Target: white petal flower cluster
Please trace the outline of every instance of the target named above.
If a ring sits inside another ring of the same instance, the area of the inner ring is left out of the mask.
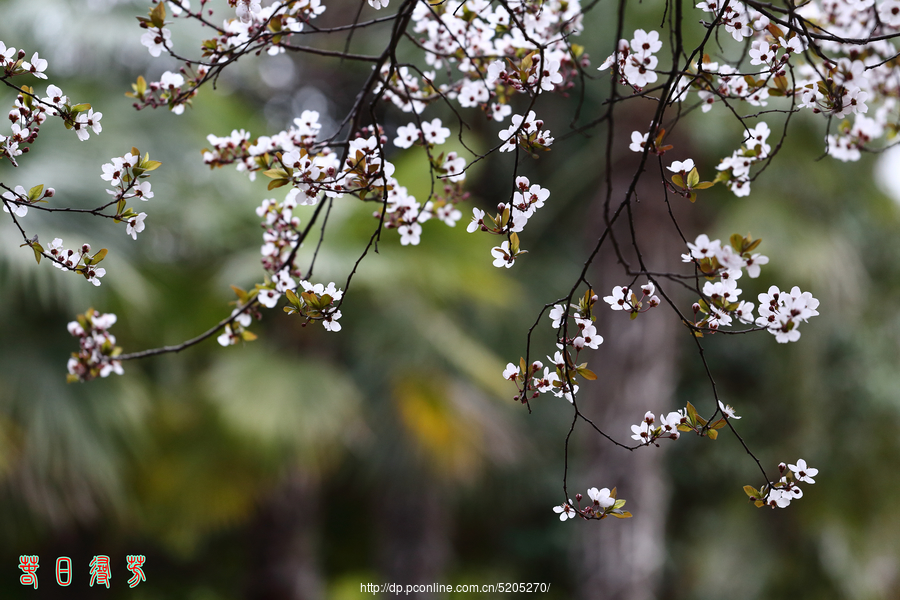
[[[661,300],[655,294],[656,289],[654,284],[649,281],[646,285],[641,286],[641,295],[639,296],[630,290],[629,286],[617,286],[612,289],[611,295],[602,298],[610,307],[613,311],[627,311],[635,315],[646,311],[659,305]],[[643,306],[646,302],[646,308]]]
[[[643,419],[640,423],[631,426],[632,433],[631,437],[641,445],[646,445],[655,444],[658,439],[665,438],[676,440],[680,437],[679,425],[684,425],[687,421],[684,409],[677,411],[673,411],[659,417],[659,424],[656,426],[656,416],[651,412],[646,412]]]
[[[694,263],[706,278],[718,277],[719,281],[705,281],[702,291],[705,298],[694,306],[696,319],[697,313],[702,312],[704,316],[702,320],[694,324],[700,327],[706,327],[713,331],[732,325],[735,319],[741,323],[754,323],[753,311],[754,304],[740,299],[742,290],[737,287],[737,280],[743,275],[744,269],[751,278],[759,277],[761,266],[769,262],[768,257],[752,251],[759,242],[737,236],[731,240],[731,244],[723,245],[720,240],[710,240],[706,234],[700,234],[693,243],[687,243],[691,253],[682,255],[683,262]]]
[[[568,39],[583,29],[580,1],[549,0],[538,6],[525,3],[492,3],[487,0],[453,0],[442,4],[418,3],[412,15],[413,33],[424,52],[427,65],[434,70],[415,74],[406,66],[394,69],[384,66],[378,92],[383,91],[386,98],[404,111],[421,113],[427,104],[444,99],[455,99],[462,108],[481,108],[499,123],[512,113],[508,100],[513,93],[538,93],[570,87],[577,76],[577,70]],[[435,77],[438,71],[446,74],[449,81],[438,84]],[[371,0],[370,4],[379,8],[388,4],[385,0]]]
[[[76,321],[68,323],[68,330],[71,335],[79,339],[79,352],[73,353],[67,364],[69,381],[88,381],[97,377],[106,377],[112,373],[123,374],[121,361],[116,358],[121,352],[121,348],[115,347],[116,339],[108,330],[116,321],[116,315],[111,313],[103,314],[90,308],[84,315],[79,315]]]
[[[559,515],[560,522],[579,517],[586,519],[603,519],[609,516],[620,518],[631,518],[631,513],[621,509],[627,501],[616,498],[616,489],[603,488],[599,489],[594,487],[586,490],[591,503],[584,507],[580,507],[583,497],[580,493],[576,495],[577,508],[575,503],[570,499],[564,504],[553,507],[553,511]]]
[[[82,141],[88,139],[90,129],[97,135],[102,129],[100,122],[103,113],[95,112],[86,104],[72,106],[59,88],[52,84],[47,87],[47,96],[43,98],[34,95],[23,93],[17,95],[12,109],[8,114],[11,131],[10,135],[0,134],[0,160],[7,159],[15,166],[19,166],[15,159],[29,150],[25,145],[35,142],[40,128],[48,116],[56,116],[63,119]],[[24,60],[25,52],[6,45],[0,40],[0,72],[8,79],[25,75],[46,79],[47,60],[39,58],[37,53],[33,54],[31,63]]]
[[[150,182],[141,180],[147,178],[150,162],[143,162],[141,158],[134,150],[121,157],[114,157],[101,166],[101,179],[108,182],[111,188],[105,191],[114,197],[117,204],[117,218],[126,223],[126,234],[137,240],[137,234],[143,232],[146,226],[144,222],[148,214],[144,212],[137,213],[126,205],[129,199],[139,199],[145,202],[154,197]]]
[[[241,312],[244,307],[237,307],[232,312],[233,321],[225,326],[222,334],[217,337],[217,341],[221,346],[225,347],[236,344],[245,340],[251,340],[255,337],[247,330],[252,321],[252,315],[248,312]]]
[[[537,119],[534,111],[529,111],[528,115],[513,115],[510,126],[505,130],[500,131],[498,136],[505,143],[499,147],[499,152],[509,152],[514,151],[517,145],[531,152],[538,149],[546,149],[553,144],[554,138],[550,136],[549,130],[542,130],[544,121]]]
[[[759,122],[755,127],[746,131],[744,144],[729,157],[722,159],[716,169],[728,175],[728,179],[726,183],[731,191],[737,196],[744,197],[750,194],[750,171],[752,166],[762,162],[770,156],[771,148],[767,141],[771,131],[765,122]]]
[[[803,492],[797,482],[812,484],[816,483],[813,477],[818,474],[818,469],[809,467],[804,459],[799,459],[796,464],[786,465],[782,463],[778,466],[782,476],[777,482],[769,484],[767,493],[762,500],[762,504],[774,508],[787,508],[792,501],[803,497]]]
[[[789,293],[781,291],[777,286],[771,286],[766,293],[759,294],[759,316],[756,320],[756,326],[765,327],[776,339],[780,343],[796,342],[800,337],[798,329],[799,324],[818,314],[817,309],[820,302],[808,292],[802,292],[799,287],[794,286]]]
[[[642,29],[637,29],[632,40],[620,40],[617,52],[606,59],[597,70],[604,71],[615,66],[615,72],[622,83],[639,90],[657,81],[658,76],[655,70],[659,62],[655,55],[662,47],[658,32],[653,30],[648,32]]]

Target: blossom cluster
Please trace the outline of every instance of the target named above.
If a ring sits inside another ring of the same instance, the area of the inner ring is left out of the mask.
[[[279,2],[263,7],[258,0],[230,1],[235,8],[234,18],[226,18],[220,27],[216,27],[217,36],[202,42],[202,61],[187,61],[177,74],[166,70],[158,81],[147,82],[142,76],[138,79],[129,95],[136,99],[136,108],[167,106],[173,113],[182,114],[185,105],[190,105],[198,87],[223,66],[229,63],[234,55],[265,50],[270,56],[283,53],[295,34],[301,33],[310,21],[325,11],[325,6],[318,0]],[[141,27],[147,30],[141,37],[141,41],[152,57],[159,57],[163,52],[174,53],[171,30],[167,26],[166,3],[158,2],[146,17],[139,17]],[[178,3],[168,2],[172,17],[193,18],[209,22],[202,14],[205,10],[210,18],[213,12],[205,2],[197,12],[190,11],[190,3],[183,0]]]
[[[744,144],[729,157],[722,159],[716,169],[721,172],[716,181],[723,181],[732,192],[739,197],[749,196],[750,190],[750,174],[751,168],[769,157],[771,152],[771,146],[766,142],[771,131],[765,122],[759,122],[755,127],[747,130]]]
[[[284,307],[284,311],[289,314],[298,314],[306,318],[303,326],[313,321],[321,321],[326,330],[335,332],[340,331],[341,326],[338,321],[342,315],[338,307],[343,295],[343,291],[337,288],[332,281],[326,286],[322,284],[312,284],[304,280],[299,283],[304,291],[297,295],[292,289],[285,292],[289,305]]]
[[[126,234],[137,240],[137,234],[145,229],[145,220],[148,215],[144,212],[136,213],[132,208],[127,206],[128,200],[136,198],[145,202],[154,196],[149,181],[140,181],[147,179],[150,173],[162,164],[158,161],[150,160],[148,153],[141,157],[136,147],[121,157],[113,157],[110,162],[102,165],[101,170],[101,179],[107,182],[112,187],[105,192],[115,197],[107,206],[115,204],[116,210],[113,220],[126,223]]]
[[[248,342],[257,339],[256,335],[249,331],[249,326],[251,325],[254,314],[247,306],[249,299],[248,293],[233,286],[234,291],[236,292],[239,298],[238,306],[233,310],[230,318],[232,322],[224,324],[223,331],[217,338],[217,342],[222,346],[226,347],[244,341]],[[257,318],[262,317],[256,313]]]
[[[778,15],[766,14],[741,2],[729,1],[720,19],[714,20],[710,27],[723,28],[745,48],[751,66],[760,68],[756,73],[703,60],[681,84],[681,90],[695,89],[706,112],[716,102],[745,101],[754,106],[766,106],[771,97],[787,97],[794,106],[835,120],[837,131],[826,136],[827,152],[842,161],[859,160],[861,150],[872,148],[872,143],[896,128],[899,118],[896,100],[900,86],[898,67],[893,59],[899,50],[891,37],[900,31],[900,19],[894,2],[807,2],[793,12]],[[724,2],[710,0],[698,3],[697,8],[713,15],[721,14]],[[855,41],[861,38],[875,39],[863,48]],[[820,31],[815,38],[810,32]]]
[[[105,268],[96,266],[105,258],[108,251],[104,248],[91,256],[91,245],[83,243],[80,248],[76,250],[64,248],[62,238],[55,238],[48,246],[47,250],[42,252],[43,256],[50,258],[54,267],[64,270],[69,270],[83,275],[87,281],[95,286],[101,285],[100,278],[106,274]],[[32,246],[36,251],[41,251],[39,243],[35,242]]]
[[[97,377],[107,377],[110,373],[123,374],[121,361],[116,359],[121,353],[122,349],[116,346],[116,339],[108,330],[117,320],[116,315],[111,313],[102,314],[93,309],[89,309],[82,315],[78,315],[76,319],[68,324],[68,330],[71,335],[78,338],[80,349],[78,353],[73,352],[67,364],[68,373],[67,380],[71,382],[78,381],[88,381]]]
[[[678,440],[682,432],[694,431],[697,435],[717,439],[718,431],[726,425],[728,419],[740,419],[732,407],[719,401],[717,415],[720,411],[723,417],[714,421],[710,421],[700,416],[694,406],[688,401],[686,408],[659,415],[659,425],[656,424],[656,416],[650,411],[646,412],[643,419],[640,423],[631,426],[632,438],[641,445],[657,445],[657,439],[664,438],[674,440]]]
[[[743,488],[751,501],[758,507],[767,506],[771,508],[786,508],[792,501],[803,497],[803,492],[797,483],[801,482],[811,484],[815,483],[814,477],[818,474],[818,469],[809,467],[804,459],[799,459],[796,464],[779,463],[778,467],[780,478],[775,482],[770,482],[758,490],[748,485]]]
[[[655,55],[662,47],[658,32],[652,30],[648,32],[642,29],[634,31],[634,37],[630,42],[624,39],[620,40],[617,46],[617,51],[602,63],[598,70],[604,71],[614,66],[614,72],[622,85],[628,85],[638,91],[657,81],[658,75],[654,70],[659,62]]]
[[[482,209],[473,208],[473,216],[467,228],[469,233],[479,230],[498,235],[504,235],[509,238],[491,250],[494,266],[508,268],[512,267],[516,258],[528,252],[520,249],[518,233],[522,232],[529,219],[543,206],[550,195],[550,191],[537,184],[532,184],[526,176],[518,176],[515,180],[514,189],[510,204],[500,202],[497,207],[498,213],[494,216],[487,215]]]
[[[587,380],[596,380],[596,374],[588,368],[588,362],[577,363],[583,350],[588,349],[597,349],[604,340],[598,333],[594,323],[595,317],[592,312],[593,307],[598,300],[598,296],[589,288],[576,304],[567,305],[559,304],[553,306],[549,313],[553,328],[557,333],[557,350],[553,357],[548,356],[548,361],[556,368],[553,372],[539,361],[534,361],[527,369],[525,359],[521,357],[519,366],[509,363],[503,373],[503,378],[512,381],[516,384],[519,393],[513,398],[523,403],[535,398],[542,393],[551,392],[554,396],[566,399],[573,403],[579,387],[576,383],[578,375]],[[568,333],[568,318],[574,319],[573,336]]]
[[[538,94],[542,92],[568,89],[574,85],[578,66],[587,66],[588,59],[581,48],[569,42],[567,38],[583,30],[580,2],[555,0],[541,3],[492,3],[487,0],[456,0],[443,3],[417,3],[412,14],[413,32],[431,70],[415,73],[407,67],[394,68],[386,65],[381,71],[382,79],[379,90],[384,91],[385,97],[403,111],[420,113],[428,103],[454,98],[462,108],[479,108],[499,123],[511,114],[510,99],[516,93]],[[445,73],[448,81],[437,82],[437,72]]]
[[[93,111],[89,104],[71,104],[60,88],[52,84],[47,86],[47,96],[43,98],[39,97],[34,89],[27,85],[14,85],[9,81],[15,77],[28,75],[41,79],[47,79],[45,72],[48,66],[47,60],[40,58],[37,52],[33,54],[30,62],[25,60],[26,52],[8,46],[0,40],[0,81],[18,91],[12,110],[8,114],[8,118],[11,123],[11,134],[0,134],[0,160],[8,159],[14,166],[18,166],[16,159],[29,149],[26,145],[34,143],[39,133],[39,128],[49,115],[62,118],[67,128],[75,131],[78,138],[83,141],[88,139],[91,129],[96,135],[102,131],[101,121],[102,113]]]
[[[613,288],[610,296],[606,296],[602,299],[615,311],[628,311],[633,319],[639,314],[657,306],[661,303],[659,299],[655,294],[656,289],[654,283],[649,281],[647,284],[641,286],[642,293],[640,297],[630,290],[629,286],[617,286]]]
[[[561,505],[553,507],[553,511],[558,514],[561,521],[578,517],[588,520],[593,519],[599,520],[612,516],[618,518],[630,518],[633,514],[622,509],[627,500],[616,498],[616,488],[611,489],[607,488],[598,489],[594,487],[587,490],[587,494],[591,501],[587,506],[581,508],[582,494],[576,494],[577,505],[570,499]]]
[[[42,183],[27,190],[22,186],[18,185],[12,190],[7,191],[2,194],[3,211],[7,213],[11,213],[20,218],[27,216],[29,206],[39,202],[45,202],[56,194],[54,188],[48,188],[45,190]],[[4,188],[8,189],[4,184]]]
[[[682,261],[694,264],[706,278],[720,280],[705,282],[702,291],[704,297],[694,304],[695,327],[714,331],[724,326],[731,326],[734,320],[767,329],[781,343],[797,341],[800,337],[799,324],[818,314],[817,310],[819,303],[809,292],[803,292],[795,285],[789,293],[782,292],[775,286],[771,286],[767,292],[758,295],[760,316],[754,320],[753,314],[754,304],[740,299],[742,290],[737,287],[737,280],[742,276],[744,268],[752,279],[759,276],[761,265],[768,264],[768,257],[753,252],[761,240],[734,234],[727,245],[723,245],[720,240],[710,240],[706,234],[700,234],[693,243],[687,243],[691,254],[682,254]]]

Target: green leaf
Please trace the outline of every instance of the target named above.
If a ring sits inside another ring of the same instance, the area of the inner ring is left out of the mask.
[[[27,196],[30,201],[34,201],[40,198],[42,194],[43,190],[43,184],[39,184],[31,188],[28,192]]]
[[[41,253],[42,249],[39,250],[40,246],[39,244],[34,244],[32,247],[34,254],[36,260],[39,265],[42,257]]]
[[[720,171],[717,175],[713,182],[713,183],[726,182],[730,180],[730,171]]]
[[[687,183],[689,188],[694,188],[700,181],[699,173],[695,166],[688,174]]]
[[[760,495],[756,489],[749,485],[745,485],[743,488],[748,497],[755,499],[759,499]]]
[[[231,288],[235,293],[237,295],[238,299],[242,305],[247,303],[249,300],[248,293],[244,290],[234,285],[230,285]]]
[[[620,508],[626,504],[626,500],[622,499],[619,499],[614,502],[612,509],[616,509]]]
[[[91,107],[92,106],[88,103],[83,103],[72,106],[71,110],[76,113],[81,112],[88,111]]]
[[[267,189],[270,190],[285,186],[291,181],[287,179],[274,179],[268,183]]]
[[[102,261],[108,254],[108,249],[103,248],[96,253],[96,254],[92,256],[90,260],[92,265],[95,265]]]
[[[687,414],[689,418],[692,423],[696,422],[698,414],[694,406],[688,401],[686,405]]]
[[[301,304],[300,300],[293,290],[287,289],[285,295],[289,302],[294,305],[299,307]]]
[[[683,179],[680,174],[675,174],[677,175],[673,175],[671,179],[672,183],[678,187],[683,188],[685,187]]]
[[[589,369],[585,367],[580,367],[577,369],[577,373],[582,376],[586,380],[593,381],[597,379],[597,375]]]
[[[164,2],[159,2],[149,13],[150,18],[151,22],[155,28],[161,28],[165,23],[166,12],[165,9]]]
[[[253,341],[257,339],[257,336],[253,333],[247,330],[243,330],[241,333],[241,336],[243,340],[248,342]]]
[[[715,185],[716,182],[704,181],[706,182],[700,182],[692,187],[696,190],[702,190],[707,189]]]
[[[619,519],[630,518],[633,516],[630,512],[626,511],[621,511],[623,512],[614,512],[608,513],[611,515]]]
[[[718,432],[714,429],[710,429],[707,433],[708,437],[713,440],[717,439]]]

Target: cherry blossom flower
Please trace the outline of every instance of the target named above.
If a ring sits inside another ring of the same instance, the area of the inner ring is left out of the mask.
[[[572,500],[570,499],[568,504],[562,504],[562,505],[553,507],[553,511],[559,514],[560,521],[566,521],[564,520],[575,518],[578,514],[572,506]]]
[[[418,245],[420,241],[420,237],[422,232],[422,228],[420,224],[416,223],[406,224],[402,225],[397,229],[401,237],[400,240],[402,245]]]
[[[692,159],[687,159],[684,161],[675,161],[669,166],[666,168],[669,170],[676,173],[683,173],[690,172],[694,167],[694,163]]]
[[[729,405],[724,404],[720,401],[718,401],[719,408],[725,417],[729,419],[739,419],[742,418],[736,415],[733,408]]]
[[[641,134],[641,133],[637,131],[633,131],[631,135],[631,144],[629,145],[629,149],[634,152],[643,152],[648,138],[648,133]]]
[[[467,227],[467,232],[471,233],[475,231],[480,228],[483,224],[483,219],[485,214],[483,210],[473,207],[473,216],[470,222]]]
[[[141,232],[145,229],[144,221],[148,214],[142,212],[127,222],[126,229],[126,233],[131,236],[135,241],[137,238],[137,234]]]
[[[435,118],[431,122],[423,121],[422,124],[422,131],[424,139],[428,143],[436,145],[440,145],[444,143],[451,133],[449,129],[443,126],[439,118]]]
[[[150,54],[154,57],[159,57],[162,51],[170,47],[171,31],[163,27],[162,29],[157,31],[151,30],[144,33],[141,38],[141,43],[148,48]]]
[[[505,370],[503,372],[503,378],[509,380],[515,380],[519,374],[519,367],[512,363],[508,363]]]
[[[32,57],[29,66],[25,68],[34,76],[41,79],[47,79],[47,77],[44,73],[48,66],[47,60],[39,58],[38,52],[35,52]]]
[[[415,123],[410,123],[397,129],[397,136],[393,141],[394,145],[401,148],[410,148],[419,138],[419,130]]]
[[[27,205],[23,204],[18,204],[12,201],[20,201],[27,198],[27,192],[23,186],[15,186],[14,192],[4,192],[1,197],[8,201],[3,203],[3,211],[10,214],[10,208],[17,217],[23,217],[27,215],[28,209]]]
[[[796,464],[789,464],[788,466],[798,480],[806,483],[815,484],[813,477],[818,474],[818,469],[808,467],[806,461],[803,459],[799,459]]]
[[[491,253],[494,257],[493,266],[498,267],[504,267],[509,268],[513,266],[515,258],[510,252],[509,241],[503,241],[501,246],[492,248]]]
[[[595,487],[587,490],[589,496],[596,506],[598,506],[603,509],[610,507],[615,503],[615,499],[610,497],[610,492],[609,488],[598,489]]]

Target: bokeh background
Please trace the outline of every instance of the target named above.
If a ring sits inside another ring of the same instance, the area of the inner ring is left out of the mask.
[[[633,453],[617,450],[580,426],[573,439],[568,475],[570,492],[616,485],[635,513],[634,520],[560,523],[550,508],[562,502],[563,442],[572,416],[568,402],[544,396],[525,411],[499,373],[524,352],[525,334],[543,304],[565,294],[601,227],[602,130],[568,140],[522,168],[553,195],[522,237],[530,254],[509,271],[490,266],[491,236],[464,233],[468,216],[454,229],[428,222],[419,247],[402,247],[390,232],[363,264],[343,308],[343,331],[333,335],[272,310],[252,327],[260,341],[223,349],[212,340],[184,352],[126,364],[126,375],[82,384],[65,384],[65,362],[76,345],[65,324],[90,306],[119,315],[113,331],[126,352],[183,341],[229,313],[230,283],[249,288],[262,277],[257,260],[262,233],[253,209],[272,194],[231,170],[209,171],[200,160],[207,136],[244,128],[256,136],[284,129],[303,110],[319,110],[327,128],[345,114],[367,67],[284,55],[243,60],[180,117],[164,111],[134,111],[124,93],[140,73],[152,80],[178,63],[149,57],[134,17],[146,13],[146,3],[108,0],[0,0],[0,41],[49,59],[49,81],[103,113],[103,133],[84,144],[50,120],[19,169],[0,164],[0,179],[9,185],[55,186],[59,203],[92,207],[106,197],[99,165],[135,146],[164,164],[153,176],[146,231],[134,242],[112,223],[28,212],[28,232],[111,249],[100,288],[34,261],[8,220],[0,224],[0,597],[94,598],[87,567],[94,554],[111,556],[114,579],[106,597],[139,599],[358,598],[363,583],[551,582],[546,598],[663,599],[900,598],[898,487],[900,212],[891,185],[900,163],[891,153],[848,164],[822,158],[824,122],[797,118],[785,147],[747,198],[737,199],[717,186],[677,212],[688,237],[753,233],[771,260],[760,279],[739,282],[749,298],[775,284],[810,290],[823,303],[798,344],[779,345],[767,334],[704,338],[720,392],[742,417],[738,428],[767,468],[802,457],[820,470],[817,484],[787,510],[757,510],[747,503],[741,486],[761,484],[755,465],[729,434],[714,441],[692,437]],[[635,321],[601,310],[598,329],[607,340],[590,363],[600,378],[582,387],[582,407],[620,440],[647,410],[674,410],[688,402],[712,410],[711,392],[691,338],[664,307]],[[375,226],[370,207],[348,199],[335,205],[315,280],[342,282]],[[673,133],[674,159],[694,158],[706,180],[740,142],[741,131],[722,110],[685,121]],[[677,268],[681,244],[663,214],[658,183],[651,172],[635,213],[646,248],[657,269]],[[505,154],[469,171],[473,205],[488,208],[507,196],[511,159]],[[609,6],[589,15],[582,43],[597,65],[613,46]],[[429,185],[424,157],[399,153],[391,157],[412,193],[425,198]],[[569,127],[574,99],[545,100],[544,118],[557,138]],[[619,140],[649,123],[649,102],[620,112]],[[40,555],[39,591],[19,585],[20,554]],[[628,9],[631,27],[654,27],[662,8],[651,1]],[[609,256],[591,272],[601,291],[625,282]],[[146,583],[127,589],[126,554],[145,554]],[[599,115],[608,85],[589,80],[583,115]],[[75,572],[71,587],[56,587],[52,569],[57,556],[71,556]],[[495,140],[494,129],[472,110],[470,138],[476,146]],[[192,52],[198,31],[182,23],[174,28],[176,49]],[[385,31],[372,29],[352,41],[357,52],[376,51]],[[534,342],[538,357],[551,352],[553,334],[545,317]],[[321,18],[327,24],[351,15],[357,5],[336,1]],[[617,172],[630,173],[637,156],[626,151],[613,157]],[[409,119],[392,109],[382,113],[390,134]],[[314,38],[314,43],[342,46],[344,39]],[[14,100],[9,90],[0,92],[4,107]]]

